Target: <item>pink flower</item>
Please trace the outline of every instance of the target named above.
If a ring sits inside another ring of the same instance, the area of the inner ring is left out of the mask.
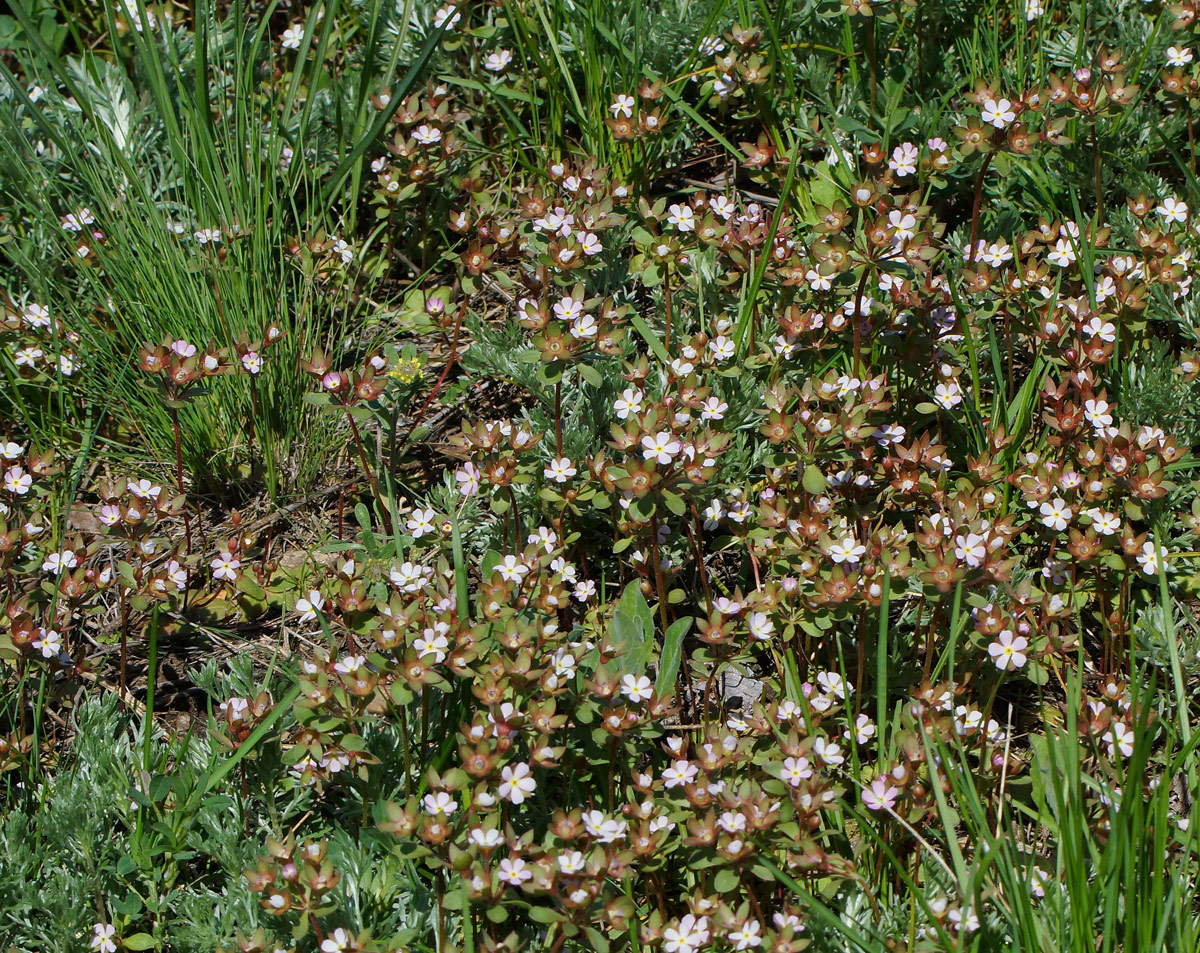
[[[900,792],[895,786],[891,785],[886,775],[880,775],[870,786],[863,789],[862,797],[864,806],[873,811],[890,810],[894,808]]]

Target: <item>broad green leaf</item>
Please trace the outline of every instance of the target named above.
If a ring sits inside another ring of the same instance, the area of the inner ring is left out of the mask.
[[[673,688],[681,665],[683,640],[690,628],[693,620],[689,617],[676,619],[667,630],[664,636],[662,649],[659,661],[655,689],[656,695],[663,696]]]

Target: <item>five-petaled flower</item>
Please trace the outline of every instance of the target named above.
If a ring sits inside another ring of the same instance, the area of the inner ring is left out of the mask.
[[[215,558],[211,560],[210,565],[215,579],[230,582],[236,581],[237,571],[241,565],[240,560],[227,550],[219,551]]]
[[[998,100],[989,99],[984,102],[981,112],[981,116],[984,122],[990,124],[998,129],[1003,129],[1016,120],[1016,114],[1012,107],[1012,103],[1008,99],[1002,98]]]
[[[501,773],[501,782],[498,789],[500,797],[515,805],[519,805],[536,790],[537,784],[532,775],[528,764],[520,762],[510,766],[505,766]]]
[[[1026,664],[1027,658],[1025,652],[1028,647],[1028,640],[1020,635],[1015,635],[1009,630],[1004,630],[999,633],[995,640],[988,647],[988,652],[997,668],[1003,671],[1020,669]]]

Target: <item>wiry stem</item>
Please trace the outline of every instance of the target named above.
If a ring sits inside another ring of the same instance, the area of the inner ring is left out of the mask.
[[[976,257],[980,211],[984,178],[990,166],[994,153],[988,152],[985,157],[976,181],[973,201],[971,235],[967,261],[968,266],[974,263]]]
[[[665,278],[663,287],[664,291],[665,329],[665,349],[669,355],[671,351],[672,323],[672,305],[670,275],[669,271]]]
[[[562,412],[561,408],[562,396],[562,374],[560,373],[555,385],[555,430],[557,457],[561,458],[563,454],[562,421]]]
[[[177,487],[180,495],[184,497],[183,504],[183,512],[187,550],[189,557],[192,552],[192,538],[190,522],[190,515],[186,497],[183,476],[183,469],[181,431],[176,407],[169,407],[173,426],[175,445]]]
[[[854,323],[853,332],[853,364],[855,377],[860,373],[861,365],[861,305],[867,279],[870,273],[870,264],[865,264],[856,292],[853,319]]]
[[[345,406],[344,408],[356,446],[361,465],[372,489],[373,494],[380,507],[386,528],[389,535],[394,533],[390,504],[381,492],[375,475],[368,462],[360,434],[349,407]]]

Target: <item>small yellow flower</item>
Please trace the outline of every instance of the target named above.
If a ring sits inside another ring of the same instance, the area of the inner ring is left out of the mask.
[[[403,383],[409,383],[420,376],[424,361],[419,357],[401,358],[389,373],[390,376],[399,380]]]

